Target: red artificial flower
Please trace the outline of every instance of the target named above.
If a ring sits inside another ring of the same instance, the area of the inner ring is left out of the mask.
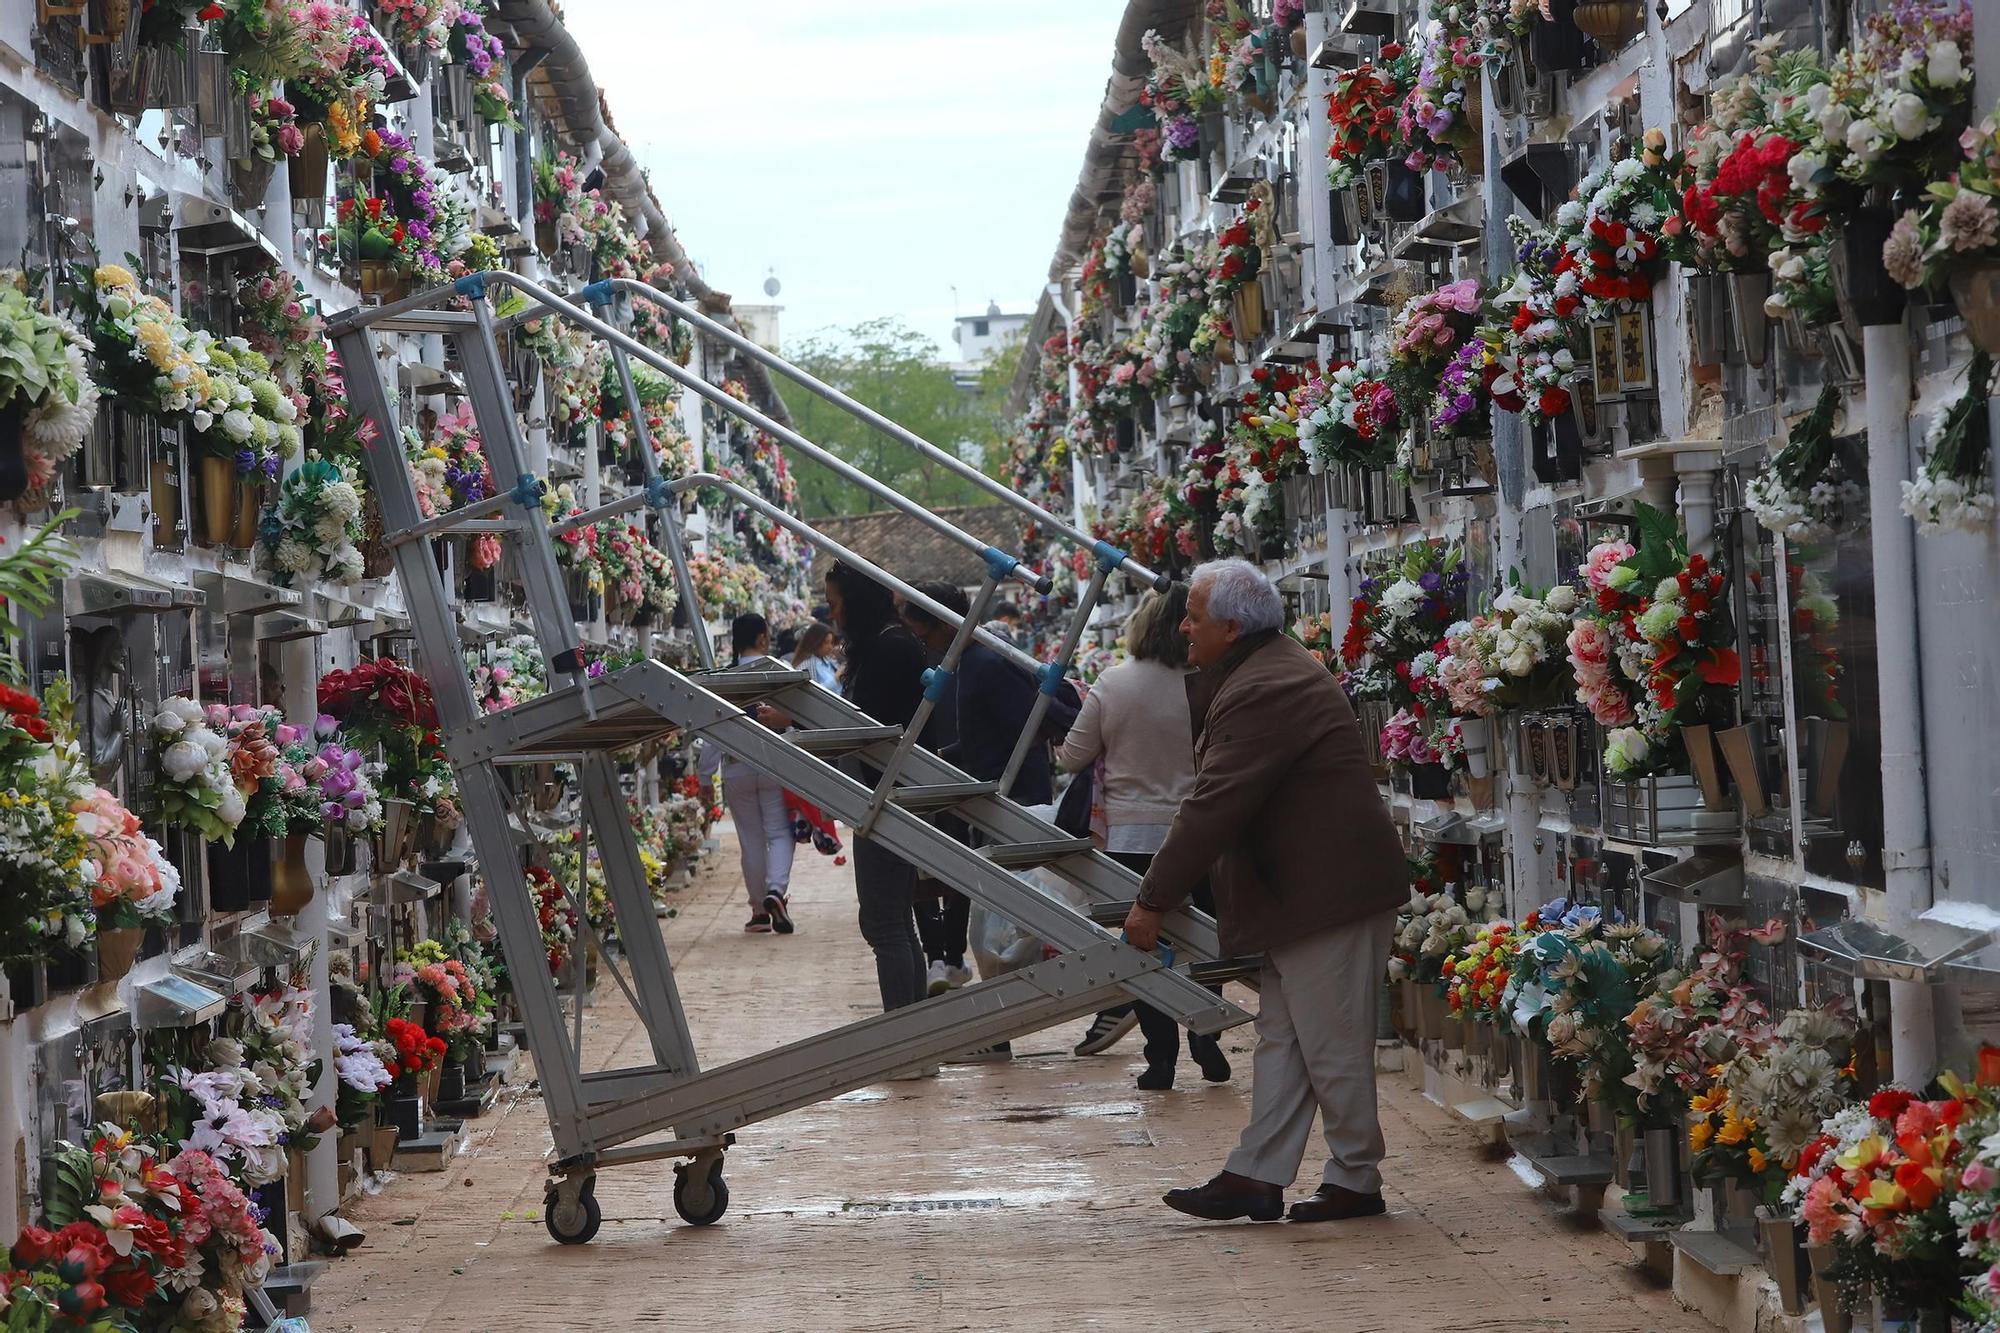
[[[1794,1169],[1794,1174],[1802,1177],[1810,1174],[1827,1152],[1835,1146],[1835,1139],[1826,1135],[1821,1135],[1810,1143],[1802,1152]]]
[[[197,19],[202,22],[209,22],[223,18],[226,12],[221,4],[212,2],[198,12]]]
[[[1874,1118],[1894,1122],[1915,1099],[1915,1094],[1904,1089],[1891,1087],[1880,1090],[1869,1099],[1867,1106],[1869,1114]]]
[[[36,1267],[49,1261],[57,1252],[55,1233],[36,1226],[27,1226],[9,1251],[17,1267]]]
[[[1570,405],[1570,395],[1567,390],[1559,387],[1550,387],[1542,390],[1538,402],[1539,411],[1546,417],[1555,417],[1567,410]]]
[[[1691,643],[1698,642],[1700,638],[1700,623],[1694,615],[1683,614],[1676,622],[1676,631],[1684,641]]]
[[[118,1305],[130,1309],[142,1308],[156,1290],[156,1283],[151,1273],[141,1267],[122,1267],[107,1275],[104,1285],[110,1299]]]

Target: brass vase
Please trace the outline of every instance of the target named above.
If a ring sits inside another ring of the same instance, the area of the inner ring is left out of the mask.
[[[272,893],[269,909],[273,915],[294,916],[310,903],[314,895],[314,886],[305,861],[305,845],[308,834],[288,833],[281,842],[273,842],[275,853],[272,864]]]
[[[2000,262],[1957,263],[1950,274],[1949,283],[1952,296],[1965,325],[1967,334],[1974,345],[1990,354],[2000,354]]]
[[[1683,741],[1705,805],[1712,811],[1724,811],[1727,807],[1727,795],[1716,760],[1712,731],[1709,725],[1687,725],[1682,728]]]
[[[1741,726],[1717,732],[1715,737],[1741,794],[1744,814],[1754,819],[1768,814],[1769,806],[1761,774],[1753,732],[1749,726]]]
[[[234,490],[235,509],[231,545],[239,549],[248,550],[254,547],[261,518],[263,487],[261,481],[254,479],[254,475],[240,478]]]
[[[322,124],[314,123],[300,126],[304,141],[300,153],[287,159],[289,191],[294,203],[310,200],[325,200],[328,174],[328,154],[325,128]]]
[[[99,984],[119,981],[130,972],[144,937],[144,928],[134,927],[100,928],[96,936]]]
[[[1574,24],[1608,52],[1615,52],[1623,47],[1645,29],[1645,12],[1642,0],[1579,0],[1573,15]]]
[[[229,458],[203,454],[199,461],[199,470],[201,501],[199,544],[212,547],[228,545],[236,526],[235,463]]]

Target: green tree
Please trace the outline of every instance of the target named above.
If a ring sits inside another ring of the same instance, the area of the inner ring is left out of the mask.
[[[950,366],[938,359],[932,340],[894,317],[866,321],[835,335],[813,337],[786,353],[798,366],[932,443],[984,469],[1002,439],[1006,379],[993,379],[991,369],[974,392],[957,387]],[[972,483],[804,389],[773,376],[798,432],[843,460],[928,508],[979,502],[986,498]],[[814,462],[794,457],[802,517],[870,512],[888,505]]]

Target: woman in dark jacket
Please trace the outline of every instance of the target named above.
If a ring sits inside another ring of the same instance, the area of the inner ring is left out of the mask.
[[[825,578],[829,615],[845,641],[847,658],[841,686],[846,698],[879,723],[909,724],[921,701],[927,657],[921,644],[900,621],[890,591],[845,564],[836,564]],[[855,871],[861,933],[874,952],[884,1010],[912,1004],[926,996],[927,968],[913,910],[917,870],[867,835],[855,839]],[[862,763],[860,776],[872,785],[881,775],[874,766]]]

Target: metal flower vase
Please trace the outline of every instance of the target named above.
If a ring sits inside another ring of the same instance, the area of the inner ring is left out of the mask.
[[[1789,1215],[1759,1217],[1758,1230],[1765,1267],[1778,1289],[1782,1309],[1786,1315],[1796,1316],[1805,1313],[1807,1288],[1805,1257],[1801,1249],[1801,1223]]]
[[[1678,1207],[1683,1203],[1679,1155],[1682,1132],[1676,1125],[1660,1128],[1648,1128],[1641,1137],[1648,1202],[1655,1210]]]
[[[305,832],[286,833],[282,841],[273,839],[271,912],[275,915],[296,915],[310,903],[314,895],[314,884],[305,861],[305,844],[308,836]]]
[[[144,938],[145,930],[139,927],[124,927],[108,928],[100,926],[96,938],[96,946],[99,984],[115,983],[130,972]]]
[[[1765,301],[1770,296],[1771,276],[1768,271],[1732,273],[1727,275],[1730,294],[1731,315],[1737,340],[1746,361],[1752,368],[1762,368],[1768,360],[1770,337],[1770,319],[1765,310]]]
[[[1835,1248],[1832,1242],[1809,1244],[1805,1247],[1807,1266],[1815,1298],[1820,1308],[1822,1324],[1827,1333],[1851,1333],[1853,1322],[1851,1313],[1842,1303],[1839,1286],[1827,1276],[1835,1259]]]
[[[1954,302],[1965,325],[1967,334],[1975,346],[1991,355],[2000,355],[2000,261],[1956,264],[1950,275],[1949,284]]]

